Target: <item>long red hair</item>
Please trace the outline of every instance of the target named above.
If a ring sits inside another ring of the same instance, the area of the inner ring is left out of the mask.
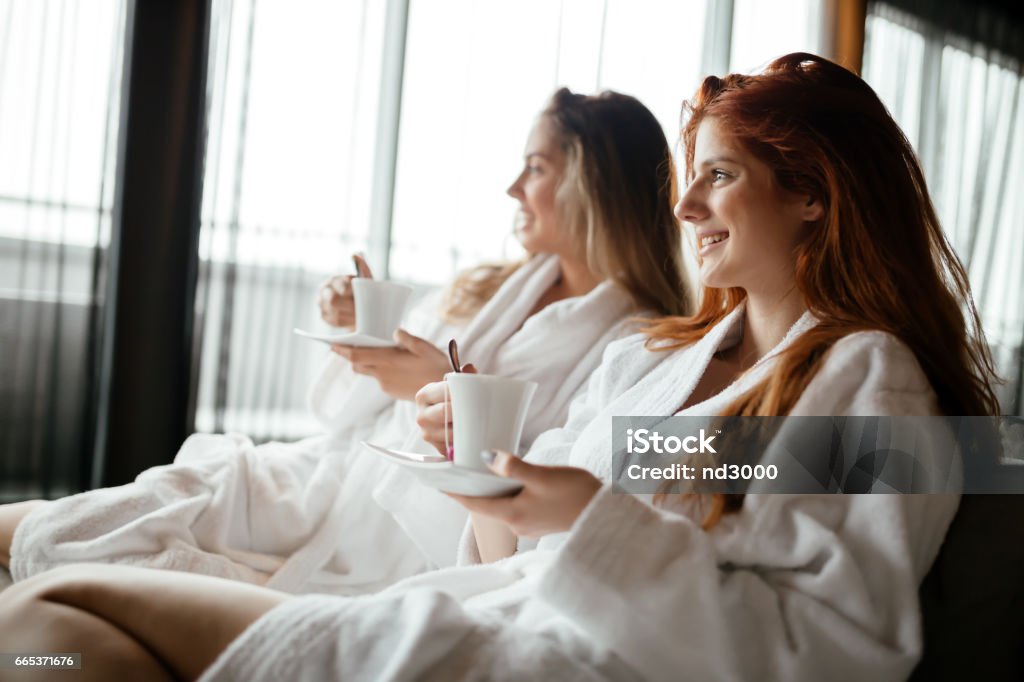
[[[761,74],[706,78],[684,110],[688,114],[681,134],[685,148],[687,181],[692,180],[695,138],[702,120],[713,116],[740,144],[772,169],[778,187],[821,200],[825,217],[809,231],[796,251],[796,286],[820,324],[799,337],[777,359],[769,376],[726,409],[724,415],[787,415],[817,371],[828,350],[839,338],[858,331],[879,330],[894,334],[912,350],[935,391],[944,414],[970,416],[999,414],[998,402],[992,388],[995,372],[971,295],[967,275],[943,233],[914,150],[873,90],[855,74],[819,56],[796,52],[774,60]],[[703,288],[701,306],[694,316],[660,318],[646,328],[650,347],[675,348],[694,343],[745,299],[744,290]],[[713,525],[723,511],[739,508],[742,499],[718,496],[704,526]]]

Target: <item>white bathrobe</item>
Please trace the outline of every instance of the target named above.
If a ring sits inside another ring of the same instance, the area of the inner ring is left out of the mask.
[[[523,679],[610,680],[881,680],[906,678],[921,652],[918,587],[936,554],[958,504],[958,495],[748,495],[742,508],[705,533],[688,513],[663,510],[606,486],[597,494],[568,533],[542,538],[538,547],[494,564],[458,567],[415,576],[379,594],[355,598],[300,596],[269,611],[234,641],[201,680],[519,680]],[[744,321],[741,307],[695,345],[672,353],[647,351],[639,335],[611,344],[585,395],[573,402],[568,425],[540,436],[528,456],[533,461],[568,463],[604,476],[610,472],[612,415],[672,415],[692,392],[715,351],[736,342]],[[794,408],[793,415],[937,415],[936,396],[910,350],[890,334],[857,333],[838,341]],[[775,351],[722,393],[680,414],[714,414],[765,375]],[[805,315],[779,346],[784,346],[814,322]],[[931,452],[925,435],[914,455],[928,466]]]
[[[452,564],[467,513],[449,498],[419,484],[405,472],[357,444],[362,440],[408,450],[433,451],[419,436],[413,403],[389,399],[372,378],[354,374],[346,361],[332,354],[310,394],[311,407],[329,434],[289,444],[273,443],[256,446],[245,436],[196,434],[186,441],[172,465],[146,470],[130,485],[79,494],[40,508],[20,523],[12,543],[11,573],[16,581],[68,562],[111,562],[195,572],[261,584],[287,591],[350,594],[374,591],[425,569]],[[570,402],[599,363],[605,345],[629,332],[636,311],[626,291],[607,281],[584,296],[559,301],[530,316],[537,300],[556,281],[559,271],[555,256],[535,257],[515,272],[464,330],[440,323],[435,298],[420,305],[407,321],[407,329],[442,347],[455,335],[464,362],[473,362],[481,372],[538,381],[539,387],[532,402],[522,440],[524,449],[543,431],[564,423]]]

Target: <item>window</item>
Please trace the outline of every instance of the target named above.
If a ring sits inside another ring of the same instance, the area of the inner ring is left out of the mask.
[[[736,72],[752,72],[764,66],[772,60],[784,54],[801,51],[815,53],[821,53],[822,0],[790,0],[784,3],[768,3],[756,0],[734,0],[733,29],[730,42],[731,46],[730,70]]]
[[[90,463],[80,455],[90,451],[93,432],[88,413],[95,400],[95,356],[105,292],[106,250],[110,239],[126,4],[121,0],[43,0],[5,3],[0,11],[0,175],[0,502],[8,496],[61,494],[78,488]]]
[[[383,33],[383,2],[308,2],[297,12],[294,3],[250,0],[217,0],[213,5],[209,67],[209,126],[200,241],[201,279],[196,305],[200,367],[195,426],[202,431],[234,431],[282,436],[300,435],[314,427],[304,407],[304,390],[319,361],[318,349],[291,334],[292,327],[310,328],[317,324],[316,287],[329,275],[346,267],[351,251],[364,248],[368,238],[369,208]]]

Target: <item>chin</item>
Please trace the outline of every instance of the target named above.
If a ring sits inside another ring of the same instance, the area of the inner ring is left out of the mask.
[[[516,236],[519,243],[524,250],[532,254],[536,252],[537,250],[535,243],[529,236],[519,233]]]
[[[701,263],[699,273],[699,279],[701,284],[706,287],[715,288],[719,288],[722,286],[719,282],[720,277],[717,277],[713,267],[709,267]]]
[[[549,250],[549,244],[545,243],[546,241],[534,233],[528,231],[522,232],[516,235],[520,244],[530,254]]]
[[[700,282],[704,287],[716,289],[724,289],[738,286],[734,280],[734,278],[730,278],[712,268],[706,270],[702,268],[700,274]]]

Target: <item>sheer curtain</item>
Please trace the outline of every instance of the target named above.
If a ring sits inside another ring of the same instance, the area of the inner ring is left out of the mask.
[[[869,7],[864,76],[879,93],[921,156],[932,197],[943,225],[968,271],[985,330],[1000,372],[1007,383],[998,391],[1005,414],[1020,414],[1024,397],[1024,196],[1024,107],[1021,100],[1022,66],[1020,55],[992,48],[978,33],[972,41],[959,32],[881,2]],[[1004,33],[997,24],[990,25],[994,33]],[[965,19],[961,24],[964,30],[974,25]]]
[[[382,2],[287,2],[283,0],[214,0],[212,16],[208,99],[209,123],[200,243],[200,282],[196,305],[198,366],[195,420],[198,431],[240,431],[260,438],[301,436],[315,428],[304,404],[305,389],[323,354],[322,347],[292,335],[293,327],[313,328],[319,323],[315,301],[318,285],[330,274],[349,268],[349,254],[367,243],[384,12]]]
[[[8,0],[0,3],[0,297],[0,500],[67,494],[84,487],[92,456],[97,362],[111,224],[126,12],[124,0]]]

